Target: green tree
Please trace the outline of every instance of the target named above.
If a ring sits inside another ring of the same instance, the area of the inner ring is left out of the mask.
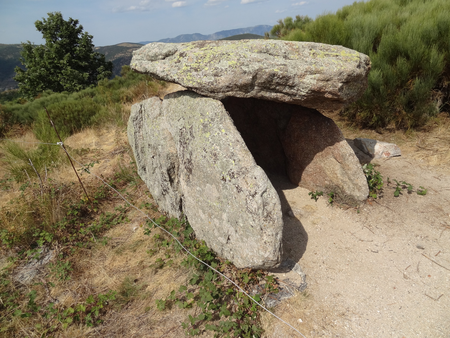
[[[291,17],[287,17],[283,20],[278,20],[278,24],[274,26],[273,27],[270,33],[271,36],[275,36],[279,38],[281,38],[289,34],[292,30],[297,29],[298,29],[302,30],[304,26],[308,23],[313,21],[310,17],[297,15],[294,21]]]
[[[21,63],[26,67],[26,71],[17,66],[15,70],[16,74],[15,79],[19,84],[20,90],[25,96],[32,97],[47,89],[57,92],[74,92],[96,84],[101,80],[109,78],[112,73],[113,63],[105,61],[105,56],[95,51],[92,41],[93,36],[83,31],[83,27],[79,25],[79,21],[71,18],[66,22],[60,12],[48,13],[48,18],[35,22],[36,29],[44,35],[45,45],[35,45],[30,42],[22,43]]]

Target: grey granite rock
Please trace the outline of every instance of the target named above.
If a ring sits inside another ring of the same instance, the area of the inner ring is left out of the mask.
[[[283,223],[279,196],[263,170],[258,166],[221,102],[186,91],[167,95],[162,102],[159,98],[152,98],[133,106],[128,126],[128,137],[136,159],[139,175],[143,178],[161,210],[175,217],[186,215],[198,238],[204,240],[218,255],[231,261],[238,267],[259,268],[273,268],[280,264],[282,227]]]
[[[293,115],[289,122],[282,140],[287,159],[287,173],[292,183],[297,184],[312,191],[322,191],[328,193],[334,192],[337,202],[354,206],[366,200],[369,192],[366,178],[358,159],[334,121],[326,117],[317,111],[312,109],[303,108],[301,113]]]
[[[367,86],[367,76],[370,69],[370,61],[369,57],[356,51],[342,47],[309,42],[299,42],[264,40],[241,40],[239,41],[201,41],[177,44],[151,43],[133,52],[131,67],[138,72],[150,74],[162,80],[178,83],[184,87],[206,96],[218,99],[229,97],[256,98],[296,104],[315,109],[338,109],[360,98]]]
[[[368,155],[375,159],[396,157],[401,155],[401,150],[396,144],[378,141],[373,139],[361,138],[355,138],[353,141],[355,146]]]

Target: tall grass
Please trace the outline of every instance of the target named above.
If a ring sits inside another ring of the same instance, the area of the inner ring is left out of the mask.
[[[450,2],[445,0],[373,0],[365,2],[356,2],[352,5],[343,7],[334,14],[325,14],[306,24],[302,28],[289,31],[283,38],[295,41],[312,41],[345,46],[369,55],[372,62],[372,69],[369,75],[369,85],[362,98],[343,112],[346,117],[363,127],[382,128],[391,125],[402,129],[417,128],[425,125],[429,119],[446,109],[448,113],[450,70]]]

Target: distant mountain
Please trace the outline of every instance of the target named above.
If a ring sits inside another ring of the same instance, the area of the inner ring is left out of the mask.
[[[21,44],[0,44],[0,91],[4,91],[9,89],[13,89],[18,87],[17,83],[13,78],[15,74],[14,70],[16,66],[21,66],[20,59],[20,53],[22,49]]]
[[[235,35],[221,39],[219,40],[235,40],[252,39],[265,39],[265,37],[260,35],[252,34],[251,34],[245,33],[247,34],[243,34]]]
[[[95,47],[95,51],[105,55],[105,60],[113,62],[113,76],[119,76],[123,65],[130,65],[132,57],[132,52],[142,47],[142,44],[135,43],[131,43],[125,42],[127,43],[121,43],[116,45],[97,47]]]
[[[264,36],[265,32],[270,32],[273,26],[267,25],[258,25],[258,26],[236,29],[220,31],[209,35],[203,35],[198,33],[190,34],[186,34],[180,35],[174,38],[170,38],[162,39],[156,42],[174,43],[178,43],[195,41],[202,40],[217,40],[227,38],[231,36],[243,34],[253,34],[257,35]],[[145,44],[151,43],[155,41],[144,41],[138,43]]]

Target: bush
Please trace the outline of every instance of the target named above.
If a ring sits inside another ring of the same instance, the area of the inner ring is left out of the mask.
[[[104,108],[89,97],[85,97],[80,99],[71,99],[53,104],[47,107],[49,113],[53,122],[62,138],[67,137],[77,132],[90,125],[93,117]],[[49,122],[46,110],[39,111],[34,130],[37,138],[43,141],[50,142],[45,136],[52,134],[47,130],[49,129],[53,130]]]
[[[123,126],[127,113],[124,117],[123,110],[116,107],[125,103],[130,103],[147,98],[156,94],[159,88],[165,84],[161,81],[156,81],[149,76],[131,71],[130,66],[124,66],[121,73],[122,77],[117,77],[112,80],[101,80],[96,88],[88,88],[78,92],[70,94],[66,92],[60,93],[54,93],[49,90],[42,92],[32,101],[17,100],[7,101],[0,105],[0,136],[5,135],[12,126],[17,124],[31,126],[34,122],[35,128],[48,128],[44,125],[49,126],[44,108],[47,107],[58,126],[63,126],[65,135],[67,136],[89,125],[113,122]],[[41,137],[43,130],[37,130],[36,135],[41,141],[49,142],[50,139]],[[69,121],[70,116],[82,120]],[[69,115],[65,117],[59,116],[67,113]],[[57,112],[58,108],[62,111]]]
[[[449,55],[450,47],[450,2],[442,0],[373,0],[366,2],[360,2],[344,7],[333,14],[318,16],[314,21],[307,23],[300,29],[293,29],[283,39],[298,41],[312,41],[344,46],[369,55],[372,62],[372,69],[369,75],[368,88],[361,99],[342,112],[347,118],[362,127],[383,128],[391,125],[403,129],[416,128],[425,125],[429,119],[437,115],[449,101],[449,92],[446,86],[450,79]]]

